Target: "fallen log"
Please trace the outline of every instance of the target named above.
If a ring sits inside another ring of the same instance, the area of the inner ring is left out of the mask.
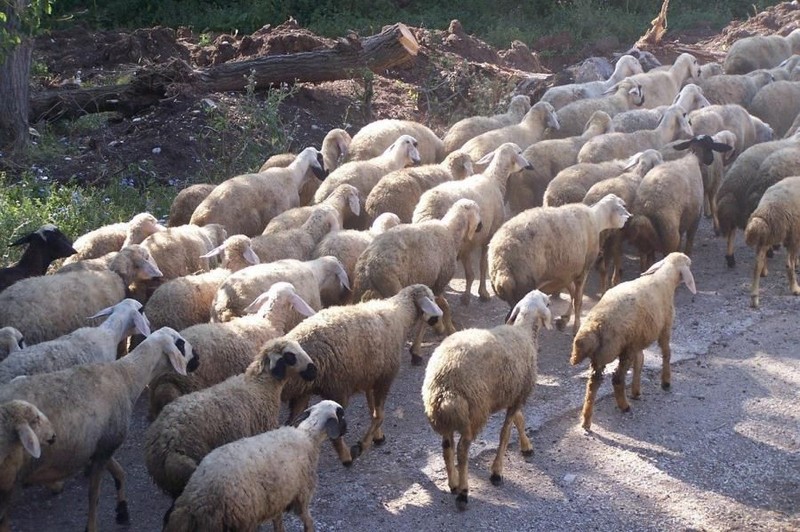
[[[176,94],[188,93],[199,94],[227,91],[245,91],[251,79],[259,89],[284,83],[332,81],[342,79],[360,78],[367,69],[377,73],[411,61],[416,57],[419,47],[412,33],[403,23],[384,28],[381,33],[361,39],[354,34],[339,39],[332,48],[290,54],[272,55],[239,61],[233,61],[202,69],[192,69],[185,61],[177,59],[164,64],[145,67],[138,70],[130,84],[124,85],[44,91],[31,96],[31,121],[75,117],[94,112],[115,111],[129,116],[155,104],[161,99]]]

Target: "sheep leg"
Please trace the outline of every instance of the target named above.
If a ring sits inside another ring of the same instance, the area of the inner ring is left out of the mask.
[[[766,259],[766,247],[759,247],[756,257],[752,283],[751,288],[751,307],[755,308],[759,308],[759,288],[761,273],[762,269],[765,267]]]
[[[280,516],[272,520],[273,530],[275,532],[284,532],[283,518],[282,513]]]
[[[582,308],[582,302],[585,284],[588,274],[588,267],[579,279],[574,282],[574,294],[573,298],[574,314],[575,314],[573,328],[573,334],[577,334],[579,328]]]
[[[587,383],[586,394],[582,412],[582,426],[586,431],[590,431],[593,408],[597,391],[603,379],[603,366],[592,369],[593,371]]]
[[[488,269],[488,242],[481,247],[479,281],[479,299],[482,301],[489,301],[491,297],[487,289],[486,284]]]
[[[418,366],[422,364],[422,358],[419,354],[420,350],[420,346],[424,337],[425,331],[425,323],[422,319],[418,319],[418,327],[415,336],[414,340],[410,349],[411,357],[411,365]]]
[[[361,454],[369,449],[375,439],[381,444],[385,441],[385,437],[381,429],[385,414],[384,413],[385,402],[388,394],[389,385],[378,383],[373,388],[371,394],[367,394],[367,400],[370,407],[370,414],[372,418],[371,424],[361,440],[351,447],[350,452],[353,459],[358,458]],[[369,395],[374,396],[371,402]]]
[[[460,260],[464,269],[465,279],[465,290],[460,299],[461,303],[465,306],[469,306],[471,298],[471,288],[475,277],[472,262],[472,257],[470,252],[465,252],[461,254]]]
[[[457,490],[456,503],[459,510],[466,510],[468,501],[468,468],[469,450],[472,440],[472,434],[469,429],[461,434],[457,448],[458,470],[458,486]]]
[[[370,413],[374,418],[376,409],[375,395],[373,390],[369,390],[365,393],[367,400],[368,408]],[[373,444],[378,445],[382,445],[385,441],[385,436],[382,430],[382,426],[377,428],[374,432],[372,436],[372,440]]]
[[[451,492],[456,493],[458,486],[458,475],[455,466],[455,444],[453,432],[449,432],[447,435],[443,436],[442,441],[443,456],[448,479],[448,486]]]
[[[308,495],[310,495],[306,493],[301,495],[293,502],[292,507],[293,512],[300,517],[304,527],[304,532],[314,532],[314,523],[310,513]]]
[[[786,260],[786,267],[790,290],[793,295],[800,295],[800,287],[797,282],[795,270],[796,264],[796,252],[792,249],[787,249]]]
[[[643,367],[643,360],[644,356],[642,350],[640,350],[634,355],[633,362],[633,372],[631,388],[631,397],[634,399],[639,399],[641,394],[641,374]]]
[[[442,310],[443,314],[441,320],[436,324],[441,323],[444,330],[444,335],[449,335],[455,333],[456,329],[452,319],[452,312],[446,299],[442,294],[435,297],[435,301]]]
[[[89,498],[88,521],[87,523],[86,532],[95,532],[98,530],[97,521],[97,508],[99,500],[101,476],[102,472],[105,469],[106,465],[96,461],[91,463],[90,467]]]
[[[669,390],[671,386],[671,369],[670,365],[671,355],[670,340],[672,324],[670,322],[659,337],[658,342],[662,355],[662,363],[661,386],[663,390]]]
[[[622,412],[630,412],[630,406],[627,401],[625,393],[625,380],[628,369],[631,367],[633,357],[628,353],[623,353],[620,357],[619,365],[612,376],[612,382],[614,394],[617,404]]]
[[[0,532],[10,532],[10,523],[9,512],[14,494],[14,486],[12,486],[10,490],[0,492]]]
[[[125,481],[126,477],[125,472],[121,465],[112,457],[106,465],[106,468],[113,478],[115,483],[117,503],[116,508],[116,522],[119,524],[129,524],[130,520],[125,489]]]
[[[599,288],[600,294],[604,294],[608,287],[608,281],[607,277],[608,273],[608,264],[607,255],[604,248],[602,255],[598,259],[596,263],[596,268],[598,272],[599,280]]]
[[[611,286],[615,286],[620,283],[622,272],[622,234],[620,233],[615,236],[613,244],[613,259],[614,263],[613,270],[613,274],[611,280]]]
[[[289,414],[285,424],[288,425],[292,423],[308,406],[310,399],[310,395],[307,394],[293,399],[289,400]]]
[[[493,485],[498,486],[502,484],[503,479],[502,475],[505,455],[508,445],[510,437],[512,424],[514,420],[517,410],[510,408],[507,410],[505,419],[500,432],[500,440],[497,452],[491,468],[491,473],[490,480]]]
[[[521,409],[517,411],[517,412],[514,418],[514,423],[517,430],[520,441],[520,448],[522,455],[528,457],[533,456],[534,452],[533,446],[525,431],[525,422],[524,415]]]
[[[704,216],[708,218],[712,216],[712,210],[711,203],[710,192],[708,189],[704,191],[703,212]]]
[[[727,242],[726,256],[725,256],[727,264],[729,268],[734,268],[736,261],[735,262],[734,249],[736,229],[734,227],[728,235]]]

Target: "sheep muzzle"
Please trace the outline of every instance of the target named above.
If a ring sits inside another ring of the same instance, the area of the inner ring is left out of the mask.
[[[427,318],[427,324],[430,326],[434,326],[438,323],[439,319],[439,316],[431,316]]]
[[[198,369],[200,363],[199,361],[199,357],[196,351],[193,351],[193,356],[191,360],[187,363],[187,372],[191,373]]]
[[[316,379],[317,375],[317,368],[313,363],[309,363],[307,367],[299,373],[302,379],[306,381],[312,381]]]

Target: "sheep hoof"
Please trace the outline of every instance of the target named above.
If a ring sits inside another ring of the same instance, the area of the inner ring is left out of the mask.
[[[496,473],[493,473],[490,477],[490,482],[495,486],[500,486],[503,482],[503,476]]]
[[[623,408],[620,410],[624,413],[629,413],[631,411],[631,407],[629,405],[624,408]]]
[[[534,456],[534,450],[532,449],[528,450],[522,450],[521,453],[524,457],[530,457]]]
[[[130,524],[130,518],[128,508],[127,501],[119,501],[116,507],[116,522],[119,524]]]
[[[772,258],[774,257],[774,253],[773,248],[768,248],[766,255],[767,258]]]
[[[725,255],[726,262],[728,267],[731,268],[735,267],[736,262],[735,260],[735,256],[733,255]]]
[[[668,391],[671,387],[671,383],[669,382],[662,382],[661,387],[663,390]]]
[[[467,493],[459,493],[456,498],[456,502],[457,508],[461,511],[463,511],[467,509],[468,497]]]
[[[487,292],[485,293],[479,293],[479,300],[483,302],[487,302],[490,301],[491,297],[489,293]]]
[[[379,438],[373,438],[373,441],[374,445],[379,446],[383,445],[385,443],[386,439],[385,435]]]
[[[558,317],[560,318],[556,318],[555,322],[557,330],[560,331],[564,331],[565,329],[567,324],[567,320],[564,320],[563,317]]]
[[[348,461],[343,461],[342,464],[347,468],[351,467],[353,462],[351,461],[353,460],[346,460]]]
[[[451,487],[450,488],[450,492],[454,494],[456,493],[458,489],[457,486],[453,486]]]
[[[759,308],[759,297],[757,296],[751,296],[751,307],[755,309]]]
[[[350,450],[352,459],[354,460],[360,457],[362,453],[363,449],[361,442],[359,442],[351,446]]]
[[[421,366],[423,362],[423,358],[419,355],[412,353],[411,356],[411,362],[412,366]]]
[[[471,299],[471,295],[469,292],[465,292],[460,298],[460,301],[463,306],[469,306],[470,304]]]

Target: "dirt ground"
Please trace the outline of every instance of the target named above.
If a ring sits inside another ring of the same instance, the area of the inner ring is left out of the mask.
[[[762,281],[761,309],[750,309],[748,296],[753,254],[739,239],[736,269],[725,267],[723,241],[715,237],[705,218],[695,244],[692,268],[699,293],[693,297],[683,285],[676,292],[676,320],[673,335],[672,391],[664,392],[659,387],[660,356],[656,346],[648,350],[642,399],[633,402],[631,413],[621,414],[610,396],[610,377],[603,382],[591,434],[579,429],[578,416],[589,371],[568,365],[571,332],[543,331],[540,341],[538,384],[525,409],[527,428],[537,453],[524,460],[513,433],[501,487],[488,483],[490,465],[495,455],[502,416],[496,414],[472,446],[470,456],[470,509],[459,513],[447,486],[440,442],[423,415],[420,392],[424,369],[404,362],[387,402],[386,444],[371,450],[345,470],[327,444],[321,454],[318,487],[311,510],[318,530],[573,530],[577,529],[654,530],[800,530],[800,366],[797,318],[800,300],[788,293],[781,251],[772,259],[770,276]],[[115,71],[140,53],[139,61],[158,61],[167,52],[211,64],[230,51],[231,38],[218,38],[205,51],[180,32],[165,40],[143,32],[121,41],[120,36],[76,31],[40,48],[58,81],[81,67],[89,79],[102,69]],[[136,123],[126,119],[79,140],[88,147],[79,158],[52,163],[51,176],[65,179],[112,157],[133,161],[150,156],[153,139],[173,140],[179,153],[196,102],[167,102]],[[143,461],[146,397],[138,402],[128,438],[115,455],[127,472],[131,525],[114,524],[114,489],[110,477],[103,480],[99,514],[101,530],[158,530],[170,502],[149,479]],[[30,487],[20,494],[11,512],[12,531],[76,530],[85,527],[88,487],[85,477],[69,479],[62,494],[52,495],[43,487]],[[798,8],[787,3],[713,35],[704,32],[668,41],[660,52],[664,58],[689,48],[717,58],[734,39],[753,32],[783,32],[798,21]],[[350,81],[303,88],[289,103],[306,114],[315,143],[337,122],[352,90]],[[421,74],[406,70],[377,79],[375,117],[397,116],[420,119],[424,114],[409,97],[406,84],[419,83]],[[466,308],[457,301],[464,279],[456,278],[448,297],[460,327],[489,327],[501,323],[508,309],[498,298],[480,304],[474,287],[472,305]],[[154,169],[161,176],[184,180],[198,169],[193,161],[202,156],[202,148],[191,144],[188,157],[168,159]],[[363,398],[355,397],[347,410],[351,442],[361,435],[369,423]],[[593,274],[584,305],[585,313],[598,298]],[[247,45],[247,51],[287,45],[278,40]],[[515,69],[497,64],[482,68],[513,77]],[[447,32],[420,37],[422,43],[448,40]],[[115,53],[73,53],[116,44]],[[624,278],[633,278],[638,266],[628,257]],[[299,519],[286,517],[287,530],[301,530]],[[497,53],[474,44],[469,53]],[[428,355],[439,340],[429,335]],[[67,61],[63,56],[84,58],[84,63]],[[465,44],[450,38],[453,49]]]

